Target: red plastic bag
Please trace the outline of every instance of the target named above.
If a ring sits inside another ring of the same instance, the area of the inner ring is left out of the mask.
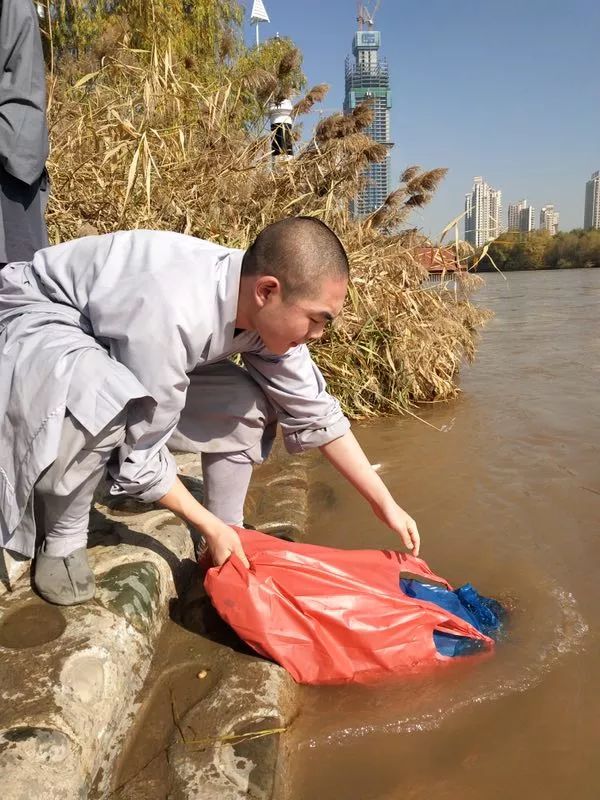
[[[251,567],[247,571],[235,555],[219,568],[209,568],[205,580],[205,587],[217,611],[242,639],[258,652],[284,666],[299,683],[320,684],[355,682],[363,683],[453,660],[438,653],[433,638],[434,630],[481,640],[491,649],[493,641],[466,622],[432,603],[408,597],[399,587],[400,573],[409,574],[450,587],[446,581],[434,574],[423,560],[392,550],[347,550],[283,541],[256,531],[237,529]]]

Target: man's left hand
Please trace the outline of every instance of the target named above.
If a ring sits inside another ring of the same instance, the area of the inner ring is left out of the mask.
[[[418,558],[420,547],[420,537],[416,523],[392,498],[380,506],[373,506],[374,514],[392,530],[399,534],[405,546],[412,551],[412,555]]]

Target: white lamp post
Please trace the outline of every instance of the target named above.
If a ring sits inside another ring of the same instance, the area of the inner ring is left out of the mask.
[[[254,0],[252,7],[250,20],[256,27],[256,46],[259,47],[259,22],[270,22],[270,20],[262,0]]]

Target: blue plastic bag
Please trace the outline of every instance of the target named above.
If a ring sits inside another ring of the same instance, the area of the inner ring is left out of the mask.
[[[423,583],[415,579],[400,579],[400,587],[407,596],[433,603],[466,621],[478,630],[491,638],[496,639],[505,617],[505,611],[498,601],[480,595],[471,584],[467,584],[453,591],[437,585]],[[469,655],[485,649],[484,643],[479,640],[454,635],[436,630],[433,635],[435,645],[440,654],[451,657]]]

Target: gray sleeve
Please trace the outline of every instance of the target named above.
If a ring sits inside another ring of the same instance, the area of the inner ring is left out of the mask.
[[[260,386],[275,408],[283,432],[286,449],[292,454],[324,445],[340,437],[350,429],[349,420],[344,416],[338,401],[327,392],[325,381],[320,371],[314,363],[306,346],[302,345],[292,349],[282,356],[274,356],[264,349],[254,353],[243,353],[242,357],[251,376]]]
[[[42,174],[48,154],[48,136],[45,107],[45,68],[37,16],[31,0],[2,0],[0,19],[0,163],[5,170],[28,185],[32,185]]]
[[[135,289],[135,293],[126,286],[122,287],[124,298],[123,305],[105,302],[107,292],[115,291],[114,287],[98,281],[90,295],[89,312],[95,336],[108,341],[111,356],[127,367],[143,385],[156,404],[134,400],[128,411],[126,440],[118,451],[118,464],[110,470],[113,483],[110,493],[133,495],[146,502],[158,500],[172,488],[176,477],[176,464],[166,444],[176,426],[185,401],[189,379],[186,373],[187,355],[181,336],[176,309],[167,297],[165,288],[158,279],[150,274]],[[132,304],[127,300],[133,295],[136,301]]]

